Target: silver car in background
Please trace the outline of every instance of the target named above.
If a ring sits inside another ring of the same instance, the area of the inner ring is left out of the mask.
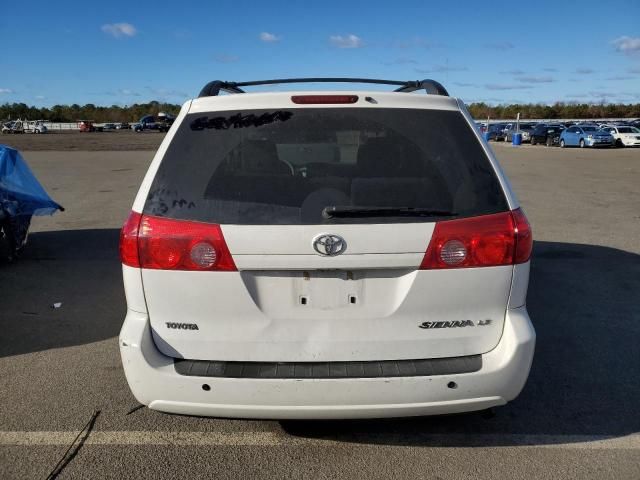
[[[537,123],[533,122],[522,122],[520,123],[509,123],[503,132],[503,137],[505,142],[509,142],[513,140],[513,135],[516,133],[522,133],[522,143],[529,142],[531,133],[536,127]]]

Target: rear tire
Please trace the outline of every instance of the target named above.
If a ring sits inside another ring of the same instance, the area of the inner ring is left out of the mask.
[[[560,142],[560,146],[561,148],[565,148],[566,145],[564,139],[561,139]]]
[[[548,147],[552,147],[553,145],[553,141],[552,137],[547,137],[546,142],[546,146]]]
[[[618,148],[623,148],[624,146],[624,144],[621,139],[617,139],[615,142],[614,146]]]
[[[530,142],[532,146],[535,145],[536,145],[536,141],[534,136],[531,136],[530,138]]]

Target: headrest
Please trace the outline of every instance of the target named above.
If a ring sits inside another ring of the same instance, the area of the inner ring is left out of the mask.
[[[280,161],[278,155],[276,146],[274,142],[267,140],[247,140],[242,143],[240,151],[242,158],[243,170],[247,173],[290,173],[289,167],[285,163]]]

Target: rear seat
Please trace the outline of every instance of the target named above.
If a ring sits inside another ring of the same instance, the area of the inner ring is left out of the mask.
[[[432,177],[425,176],[425,162],[418,147],[398,137],[372,138],[358,150],[357,165],[331,164],[324,165],[317,163],[308,165],[307,177],[292,175],[291,168],[279,159],[275,143],[264,141],[246,141],[234,156],[221,165],[211,179],[205,191],[205,198],[252,203],[268,203],[292,207],[301,207],[301,220],[305,222],[314,220],[321,222],[321,210],[327,205],[392,206],[419,205],[431,208],[448,209],[452,205],[443,205],[444,200],[450,196],[442,194],[445,187]]]
[[[255,203],[271,203],[287,206],[300,207],[308,196],[320,189],[332,189],[348,196],[350,191],[350,179],[337,176],[323,176],[306,178],[298,175],[294,176],[290,167],[279,159],[275,144],[271,142],[254,140],[244,142],[238,151],[238,155],[231,157],[215,172],[206,188],[205,197],[210,199],[227,200]]]

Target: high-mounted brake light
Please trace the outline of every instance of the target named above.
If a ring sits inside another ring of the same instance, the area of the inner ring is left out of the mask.
[[[296,95],[291,97],[293,103],[300,104],[352,104],[358,101],[358,95]]]
[[[514,211],[469,218],[450,220],[437,223],[420,268],[425,269],[446,269],[495,266],[516,264],[528,261],[532,247],[532,231],[521,208]]]
[[[120,251],[122,263],[135,267],[165,270],[235,271],[236,267],[225,241],[219,225],[149,216],[132,212],[121,233]]]

